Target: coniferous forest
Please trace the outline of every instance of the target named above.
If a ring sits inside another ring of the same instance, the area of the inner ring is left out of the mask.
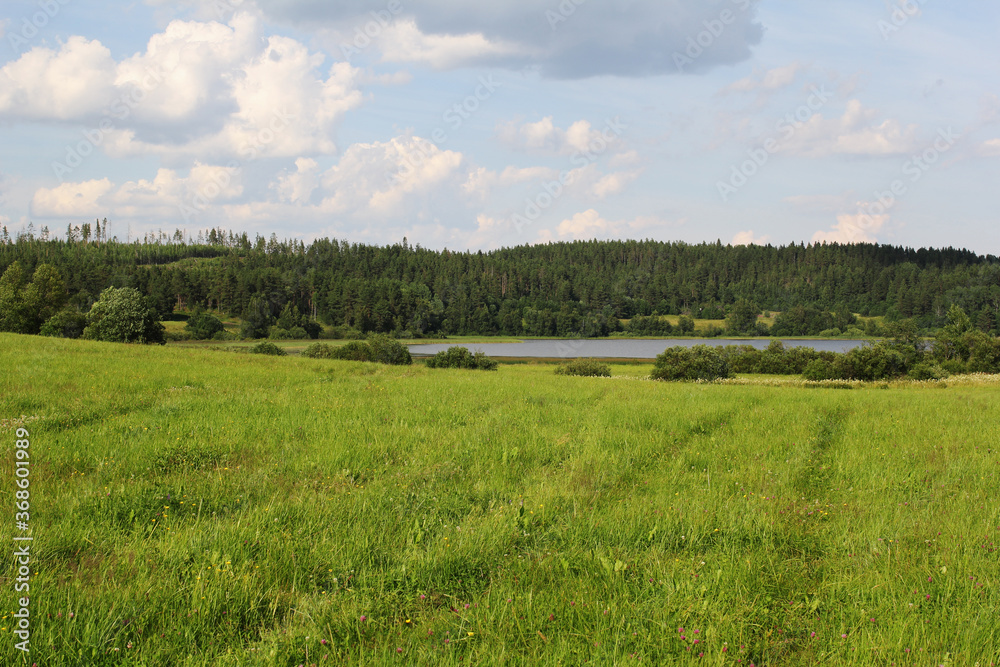
[[[64,284],[67,306],[87,312],[107,287],[133,287],[165,318],[175,311],[210,309],[258,323],[261,335],[284,316],[288,327],[315,322],[365,333],[382,332],[404,336],[457,335],[601,336],[624,329],[638,335],[666,333],[651,316],[685,314],[698,319],[719,319],[769,310],[780,313],[773,334],[806,336],[853,320],[852,313],[895,320],[910,319],[922,330],[941,326],[950,305],[959,305],[982,332],[997,332],[1000,309],[1000,259],[957,249],[915,249],[871,244],[841,245],[737,246],[636,241],[593,241],[517,247],[488,252],[436,251],[402,243],[381,247],[324,239],[307,243],[213,230],[188,240],[179,232],[128,243],[106,238],[105,226],[69,228],[66,240],[43,240],[27,233],[0,243],[0,275],[17,262],[19,280],[26,285],[39,265],[53,266]]]

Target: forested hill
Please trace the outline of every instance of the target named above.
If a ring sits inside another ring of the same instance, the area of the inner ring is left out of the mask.
[[[785,311],[796,306],[916,319],[925,326],[934,326],[952,303],[960,305],[981,328],[995,329],[1000,308],[1000,260],[957,249],[915,249],[869,244],[845,245],[736,246],[635,241],[594,241],[518,247],[485,253],[433,251],[406,243],[380,247],[323,239],[310,244],[229,235],[213,230],[205,243],[125,243],[103,240],[40,241],[24,237],[0,245],[0,271],[19,260],[27,278],[38,264],[49,263],[61,272],[72,302],[86,311],[106,286],[132,286],[149,296],[162,314],[199,305],[240,316],[252,306],[278,316],[288,305],[324,323],[370,331],[423,333],[537,335],[606,333],[609,321],[642,315],[687,313],[706,319],[721,319],[740,301],[762,310]]]

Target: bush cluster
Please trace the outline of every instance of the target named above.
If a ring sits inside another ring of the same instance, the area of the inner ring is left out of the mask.
[[[876,381],[906,377],[917,380],[938,380],[947,378],[950,374],[981,373],[993,374],[1000,373],[1000,341],[974,327],[961,308],[953,306],[948,314],[948,323],[938,334],[930,349],[911,323],[890,323],[885,329],[888,339],[862,346],[843,354],[820,352],[804,347],[786,349],[779,341],[772,342],[765,351],[748,346],[732,346],[719,350],[733,372],[760,374],[802,374],[805,379],[813,381],[834,380]]]
[[[314,343],[307,347],[302,353],[303,357],[315,359],[335,359],[335,352],[336,348],[328,344],[320,343]]]
[[[185,326],[185,331],[191,335],[191,337],[197,340],[204,340],[213,339],[217,333],[224,332],[224,325],[218,318],[208,313],[201,312],[195,314],[189,318]]]
[[[731,371],[735,373],[782,375],[795,375],[802,374],[810,363],[819,360],[830,362],[834,361],[837,355],[831,352],[820,352],[808,347],[794,347],[788,348],[780,341],[772,341],[766,349],[761,350],[748,345],[722,347],[721,353],[728,363]]]
[[[340,347],[335,347],[322,343],[316,343],[311,345],[303,351],[302,355],[309,358],[369,362],[393,365],[412,365],[412,358],[408,350],[405,346],[383,334],[373,334],[365,341],[351,341]]]
[[[249,348],[249,354],[255,354],[273,356],[286,356],[287,352],[273,343],[268,341],[262,341]]]
[[[87,316],[77,310],[70,308],[63,308],[43,323],[40,329],[40,335],[54,337],[61,337],[73,339],[80,338],[87,324]]]
[[[714,348],[704,345],[699,345],[691,348],[677,347],[669,348],[657,357],[650,379],[670,381],[691,380],[713,381],[719,379],[726,379],[733,376],[727,360],[723,355],[718,347]]]
[[[427,368],[440,369],[463,369],[493,371],[498,370],[498,363],[479,350],[474,354],[464,347],[451,347],[446,351],[440,352],[426,361]]]
[[[567,364],[559,366],[555,371],[557,375],[577,376],[586,377],[611,377],[611,370],[609,365],[593,359],[584,359],[575,360]]]

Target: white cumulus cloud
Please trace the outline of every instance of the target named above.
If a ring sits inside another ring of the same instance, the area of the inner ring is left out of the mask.
[[[751,92],[772,92],[784,88],[793,84],[798,73],[803,68],[800,63],[796,62],[786,66],[760,72],[755,72],[752,76],[739,80],[723,89],[722,93]]]
[[[738,232],[732,239],[732,245],[736,246],[741,245],[758,245],[763,246],[768,244],[771,238],[767,235],[757,236],[753,230]]]
[[[500,124],[495,131],[501,143],[512,149],[524,152],[552,155],[571,155],[589,152],[599,154],[618,144],[620,139],[616,132],[608,129],[595,129],[589,121],[583,120],[576,121],[565,130],[554,124],[553,117],[549,116],[536,122],[518,123],[513,121]]]
[[[820,113],[816,113],[803,123],[786,125],[791,136],[780,141],[780,151],[813,158],[833,155],[882,156],[902,155],[917,148],[917,125],[905,126],[896,119],[880,119],[876,109],[866,109],[859,100],[850,100],[842,117],[836,118],[826,118]]]
[[[812,238],[813,243],[822,243],[820,242],[847,244],[854,243],[874,243],[878,242],[877,234],[891,218],[888,214],[870,215],[862,211],[852,214],[842,214],[837,216],[837,222],[831,229],[817,231]]]
[[[237,13],[228,23],[173,20],[163,31],[150,37],[145,51],[116,62],[102,43],[72,36],[57,50],[38,46],[0,69],[0,120],[79,123],[94,129],[103,126],[100,147],[113,157],[157,155],[174,162],[248,160],[260,157],[295,157],[336,154],[336,130],[345,113],[360,106],[364,98],[358,87],[363,73],[346,63],[333,63],[324,71],[325,56],[288,37],[263,35],[261,22],[250,13]]]

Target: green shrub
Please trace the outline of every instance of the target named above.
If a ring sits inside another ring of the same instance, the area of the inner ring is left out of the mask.
[[[185,326],[185,331],[192,337],[197,340],[206,340],[211,339],[218,333],[224,331],[224,324],[216,317],[207,313],[200,313],[189,318]]]
[[[318,322],[304,318],[300,328],[302,329],[308,338],[315,340],[319,338],[324,329]]]
[[[263,341],[256,344],[249,349],[249,354],[255,354],[275,356],[284,356],[287,354],[283,349],[268,341]]]
[[[965,363],[957,359],[953,359],[940,362],[941,369],[942,368],[949,373],[955,375],[961,375],[968,372],[968,368]]]
[[[272,326],[269,331],[268,335],[268,339],[273,340],[291,340],[291,333],[287,330],[277,326]]]
[[[854,349],[845,354],[840,356],[834,364],[834,368],[838,379],[870,381],[889,379],[905,375],[907,370],[906,361],[903,353],[893,348],[891,344],[882,342],[872,345],[866,345]]]
[[[74,339],[79,338],[85,329],[87,320],[85,315],[74,308],[67,307],[57,312],[42,325],[39,333],[44,336],[58,337]]]
[[[651,379],[672,381],[683,380],[697,380],[710,381],[732,377],[728,363],[719,350],[705,345],[699,345],[692,348],[677,347],[669,348],[657,357]]]
[[[370,362],[373,361],[373,357],[371,348],[366,342],[360,341],[351,341],[346,344],[334,350],[333,359],[341,360]]]
[[[440,369],[448,368],[493,371],[498,370],[498,363],[479,351],[473,354],[466,348],[457,346],[441,352],[426,361],[427,368]]]
[[[611,377],[611,370],[609,365],[593,359],[577,359],[567,364],[559,366],[556,370],[556,375],[562,375],[588,377]]]
[[[766,349],[761,350],[749,345],[729,346],[722,348],[721,353],[729,365],[730,371],[734,373],[777,375],[801,375],[810,363],[819,359],[831,362],[838,356],[832,352],[821,352],[806,346],[801,346],[786,348],[781,341],[772,341]]]
[[[972,349],[971,355],[968,364],[968,368],[969,372],[995,374],[1000,373],[1000,340],[983,337]]]
[[[311,345],[303,352],[303,357],[316,358],[378,363],[392,365],[412,365],[412,358],[407,348],[400,343],[382,334],[374,334],[366,341],[351,341],[344,345],[336,348],[326,344],[318,343]]]
[[[384,334],[371,334],[368,339],[367,343],[371,350],[372,358],[371,360],[377,363],[392,365],[412,365],[412,358],[408,348],[404,345]]]
[[[320,343],[314,343],[306,348],[302,353],[303,357],[318,359],[336,359],[336,349],[328,344]]]
[[[927,362],[923,362],[910,369],[908,373],[908,377],[914,380],[922,381],[931,380],[942,380],[951,377],[949,373],[938,365]]]
[[[812,381],[819,381],[836,379],[837,375],[833,364],[826,360],[822,359],[815,359],[807,365],[802,374],[804,379]]]
[[[122,288],[108,288],[103,291],[98,302],[94,304],[87,316],[88,325],[83,332],[83,338],[109,342],[151,344],[165,344],[164,329],[157,313],[138,290],[128,287]]]

